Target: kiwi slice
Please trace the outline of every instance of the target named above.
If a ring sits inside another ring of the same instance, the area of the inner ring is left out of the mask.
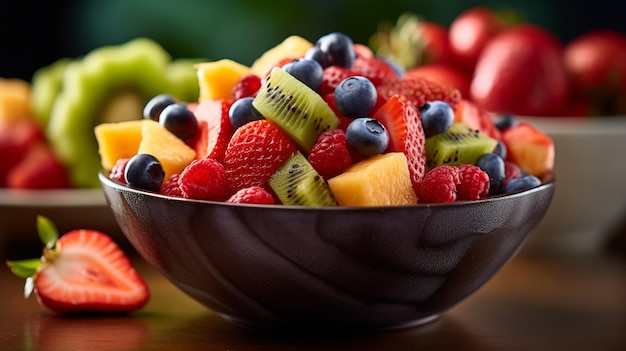
[[[319,94],[290,74],[276,66],[271,72],[253,102],[253,106],[267,119],[277,123],[304,151],[309,151],[321,133],[327,130],[338,128],[339,119]]]
[[[97,174],[101,167],[96,140],[93,130],[97,124],[108,122],[142,119],[143,106],[153,96],[163,93],[174,95],[183,88],[176,87],[172,80],[176,72],[174,68],[169,74],[167,68],[172,62],[171,56],[155,41],[145,38],[138,38],[120,45],[105,46],[95,49],[82,58],[73,60],[67,64],[64,70],[61,89],[55,97],[46,128],[48,138],[55,153],[68,168],[73,187],[99,187]],[[190,62],[188,72],[194,72]]]
[[[298,151],[291,156],[272,176],[268,182],[278,198],[285,205],[314,206],[335,206],[337,204],[325,180],[317,172],[303,155]]]
[[[55,100],[62,89],[63,79],[67,67],[73,59],[66,57],[57,60],[49,65],[39,68],[34,74],[31,80],[32,93],[31,98],[31,110],[41,125],[46,126],[50,118],[51,111]]]
[[[483,154],[492,152],[497,144],[496,140],[475,129],[470,128],[465,124],[460,122],[456,122],[444,133],[435,135],[426,139],[426,145],[427,167],[432,168],[439,165],[446,164],[452,165],[465,164],[475,164],[476,160]]]

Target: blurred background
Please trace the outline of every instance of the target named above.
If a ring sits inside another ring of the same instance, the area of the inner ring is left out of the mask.
[[[424,19],[448,26],[461,11],[476,5],[487,5],[502,11],[515,10],[523,20],[546,27],[566,42],[590,29],[609,28],[626,32],[626,22],[622,19],[626,11],[626,0],[596,0],[592,2],[579,0],[518,0],[514,1],[430,0],[319,0],[312,1],[202,0],[163,1],[159,0],[73,0],[41,1],[27,0],[23,1],[6,1],[0,8],[0,28],[2,35],[0,50],[0,77],[30,79],[37,68],[47,65],[62,57],[79,57],[100,46],[123,43],[138,36],[145,36],[156,40],[174,57],[197,57],[215,59],[227,57],[249,65],[263,51],[275,45],[290,34],[298,34],[312,41],[331,31],[341,31],[351,35],[356,42],[366,43],[371,35],[375,33],[380,22],[396,20],[401,13],[408,11],[421,15]]]

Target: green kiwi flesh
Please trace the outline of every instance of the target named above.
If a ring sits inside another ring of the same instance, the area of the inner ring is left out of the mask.
[[[335,206],[337,204],[325,180],[317,172],[303,155],[298,151],[291,156],[272,176],[268,182],[270,186],[276,195],[284,205],[308,206]]]
[[[339,119],[319,94],[282,69],[276,66],[271,72],[253,102],[253,106],[267,119],[276,123],[305,151],[310,150],[320,134],[327,130],[336,129],[339,124]]]
[[[449,130],[441,134],[435,135],[426,139],[427,168],[432,168],[439,165],[446,164],[452,165],[465,164],[475,164],[476,160],[483,154],[493,152],[497,144],[496,140],[475,129],[473,129],[462,123],[457,122],[453,124]]]

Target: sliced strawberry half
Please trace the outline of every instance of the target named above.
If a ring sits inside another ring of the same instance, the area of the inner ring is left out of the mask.
[[[402,95],[393,95],[388,99],[386,103],[377,110],[373,117],[382,123],[387,130],[390,136],[390,141],[386,152],[403,152],[407,158],[412,183],[414,190],[418,190],[425,173],[426,158],[425,137],[421,120],[418,110],[412,105],[408,98]]]
[[[429,80],[420,76],[406,75],[404,77],[386,81],[377,87],[379,95],[387,99],[396,94],[403,95],[412,103],[417,110],[427,102],[439,100],[448,103],[456,111],[462,97],[458,89]]]
[[[209,100],[199,103],[195,109],[194,113],[199,123],[199,130],[195,137],[187,143],[196,151],[196,158],[201,159],[207,157],[213,158],[219,162],[223,162],[224,154],[230,138],[235,131],[231,123],[228,115],[231,104],[229,100],[223,99],[221,100]]]
[[[92,313],[127,313],[143,307],[149,301],[149,289],[142,277],[135,271],[129,259],[109,236],[101,232],[87,229],[70,231],[59,238],[55,227],[49,219],[40,216],[37,223],[40,237],[46,245],[41,259],[18,261],[9,261],[8,264],[16,275],[27,278],[25,293],[27,297],[34,291],[41,303],[51,310],[61,314]]]

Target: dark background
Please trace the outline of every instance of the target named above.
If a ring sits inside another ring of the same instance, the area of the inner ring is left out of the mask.
[[[0,7],[0,77],[30,79],[35,70],[62,57],[78,57],[101,45],[120,44],[138,36],[145,36],[158,40],[173,57],[199,57],[213,59],[228,57],[249,65],[262,52],[291,34],[298,34],[312,41],[331,31],[342,31],[352,36],[355,41],[366,43],[381,21],[395,21],[402,12],[409,11],[419,14],[424,18],[447,26],[461,11],[476,5],[488,5],[497,10],[516,10],[525,21],[545,26],[565,42],[591,29],[608,28],[626,32],[626,1],[620,0],[571,1],[561,0],[476,1],[464,0],[345,0],[287,1],[230,0],[226,1],[208,0],[183,0],[171,1],[149,0],[79,0],[39,1],[28,0],[24,1],[5,1]]]

